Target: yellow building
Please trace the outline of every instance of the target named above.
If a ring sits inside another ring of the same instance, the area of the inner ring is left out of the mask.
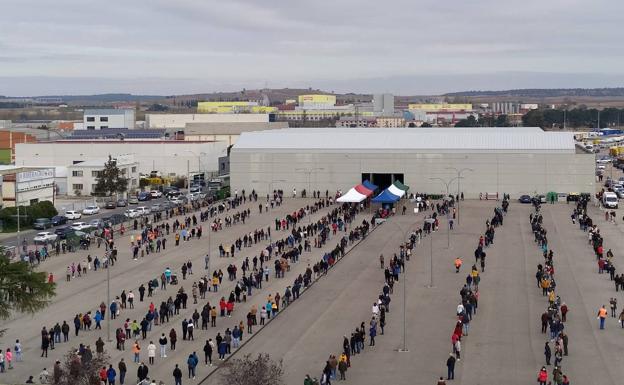
[[[336,104],[336,95],[327,95],[311,94],[306,95],[298,95],[298,102],[299,106],[310,105],[330,105],[332,106]]]
[[[409,104],[408,107],[409,110],[437,111],[452,110],[472,110],[472,104],[462,104],[454,103],[456,104],[442,103],[427,103],[423,104]]]
[[[197,111],[199,113],[272,113],[278,110],[274,107],[259,106],[256,102],[240,101],[224,101],[222,102],[198,102]]]

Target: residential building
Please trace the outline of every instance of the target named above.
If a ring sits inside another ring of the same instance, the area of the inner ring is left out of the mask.
[[[96,159],[91,159],[73,164],[68,166],[67,185],[67,189],[68,195],[83,196],[94,195],[97,180],[109,159],[107,158],[98,158]],[[134,155],[119,155],[112,158],[116,163],[116,165],[120,170],[122,176],[128,179],[127,191],[131,191],[139,187],[139,164],[134,160]]]
[[[83,125],[82,129],[91,130],[96,130],[114,128],[134,129],[136,124],[135,111],[134,109],[85,109],[83,117]]]

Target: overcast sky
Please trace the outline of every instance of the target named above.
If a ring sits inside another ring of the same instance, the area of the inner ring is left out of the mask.
[[[20,95],[116,92],[174,94],[261,87],[318,87],[339,91],[386,91],[404,94],[424,94],[472,89],[498,89],[536,87],[587,87],[624,86],[622,51],[624,2],[609,0],[473,0],[469,1],[447,0],[317,0],[311,1],[289,0],[108,0],[0,0],[0,95]]]

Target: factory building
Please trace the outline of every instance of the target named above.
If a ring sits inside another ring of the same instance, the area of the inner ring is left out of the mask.
[[[255,190],[263,196],[270,189],[296,190],[345,191],[367,179],[382,188],[386,188],[397,179],[410,187],[411,192],[446,193],[446,186],[437,177],[449,183],[450,192],[457,193],[457,170],[468,169],[462,173],[461,188],[467,199],[478,198],[480,194],[510,194],[514,199],[523,194],[544,194],[551,191],[562,193],[595,191],[594,155],[577,151],[572,133],[562,132],[545,132],[539,128],[523,127],[500,128],[294,128],[242,133],[230,153],[230,173],[232,190]]]

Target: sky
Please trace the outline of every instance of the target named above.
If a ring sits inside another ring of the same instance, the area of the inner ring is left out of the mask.
[[[472,0],[468,1],[448,0],[318,0],[312,1],[286,0],[108,0],[0,0],[0,95],[18,96],[118,92],[165,95],[260,88],[311,87],[340,92],[393,92],[397,94],[431,94],[472,89],[607,87],[624,86],[621,15],[624,11],[624,2],[609,0]]]

